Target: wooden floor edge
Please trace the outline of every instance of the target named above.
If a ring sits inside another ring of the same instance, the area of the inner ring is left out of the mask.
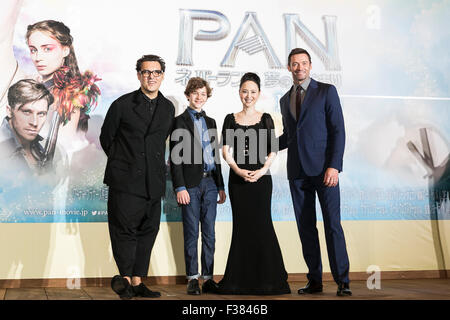
[[[102,278],[92,278],[70,279],[59,278],[45,279],[0,279],[0,289],[13,288],[56,288],[93,287],[98,287],[109,286],[111,281],[112,277],[106,277]],[[425,279],[445,279],[450,278],[450,270],[419,270],[415,271],[381,271],[381,279],[392,280]],[[186,280],[185,276],[151,276],[144,280],[148,285],[162,285],[185,284]],[[371,274],[364,272],[350,272],[350,280],[361,281],[367,280]],[[307,281],[306,273],[292,273],[288,275],[288,281],[292,282],[301,281]],[[323,281],[333,281],[332,273],[323,273]],[[214,276],[214,280],[221,281],[222,275],[218,276]]]

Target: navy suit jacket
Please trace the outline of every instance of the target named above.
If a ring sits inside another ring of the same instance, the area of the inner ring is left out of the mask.
[[[290,98],[291,88],[280,100],[280,105],[283,123],[283,133],[279,138],[279,143],[280,151],[288,147],[288,158],[287,163],[288,179],[298,179],[302,174],[308,176],[317,176],[323,174],[327,168],[334,168],[342,172],[343,164],[343,158],[345,142],[345,132],[343,116],[339,98],[336,89],[333,85],[320,82],[311,79],[302,106],[298,123],[295,119],[290,110]],[[303,167],[303,173],[300,171]]]

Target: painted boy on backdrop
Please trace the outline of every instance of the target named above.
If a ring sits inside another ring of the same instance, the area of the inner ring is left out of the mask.
[[[12,174],[16,175],[22,172],[28,173],[40,173],[43,169],[41,165],[42,156],[44,151],[40,142],[43,138],[39,134],[47,118],[49,106],[53,103],[54,99],[52,95],[43,84],[31,79],[20,80],[9,88],[8,93],[7,115],[4,119],[0,127],[0,161],[2,161],[2,167],[8,170]]]

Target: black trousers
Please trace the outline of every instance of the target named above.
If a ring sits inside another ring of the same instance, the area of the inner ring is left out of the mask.
[[[151,252],[160,226],[161,206],[161,199],[150,199],[126,193],[110,188],[108,198],[108,223],[113,255],[119,270],[120,275],[130,277],[134,276],[143,277],[147,276],[149,267]]]

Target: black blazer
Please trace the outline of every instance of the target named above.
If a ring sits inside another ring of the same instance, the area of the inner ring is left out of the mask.
[[[157,99],[157,105],[151,120],[147,101],[143,95],[142,91],[139,89],[133,92],[123,95],[113,102],[108,111],[101,129],[100,143],[108,158],[104,179],[104,183],[114,189],[144,197],[159,198],[165,194],[166,173],[165,156],[165,142],[170,133],[173,124],[175,109],[172,103],[159,92]]]
[[[190,188],[198,186],[202,179],[204,163],[202,149],[202,145],[198,133],[194,134],[196,129],[188,110],[186,108],[185,112],[175,118],[173,129],[170,141],[170,163],[173,185],[174,189],[183,186]],[[217,187],[224,189],[224,184],[221,169],[220,158],[218,144],[219,139],[217,133],[217,128],[215,120],[205,115],[205,121],[210,134],[211,144],[216,168],[212,175]],[[179,163],[176,159],[184,156],[189,157],[188,161]],[[183,150],[191,150],[190,157],[183,152]],[[189,138],[183,137],[183,133],[189,134]]]

